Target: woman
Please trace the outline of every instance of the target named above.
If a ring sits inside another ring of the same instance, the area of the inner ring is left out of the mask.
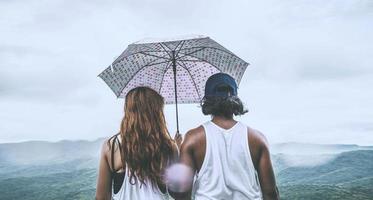
[[[125,100],[125,114],[120,127],[120,132],[104,142],[101,155],[96,195],[96,199],[110,200],[108,199],[120,200],[127,199],[131,200],[146,199],[156,200],[169,198],[168,192],[164,182],[163,175],[166,169],[176,158],[178,154],[177,146],[173,139],[171,138],[167,129],[163,111],[164,105],[164,100],[158,93],[151,89],[146,87],[137,87],[128,93]]]

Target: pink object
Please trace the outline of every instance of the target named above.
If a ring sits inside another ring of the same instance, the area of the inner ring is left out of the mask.
[[[165,182],[167,185],[169,190],[173,192],[185,192],[191,189],[194,177],[194,173],[190,167],[183,164],[174,164],[169,167],[166,171],[165,176]]]

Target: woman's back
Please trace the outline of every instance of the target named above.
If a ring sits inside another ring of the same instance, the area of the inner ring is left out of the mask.
[[[156,185],[153,184],[147,180],[145,180],[145,184],[141,184],[139,181],[134,184],[130,183],[130,172],[122,163],[121,155],[119,150],[122,146],[120,142],[120,135],[116,135],[109,140],[110,146],[110,164],[112,171],[112,175],[113,179],[112,184],[112,200],[122,200],[126,199],[137,200],[147,199],[156,200],[166,200],[171,199],[166,188],[164,184],[160,183]],[[163,165],[167,167],[167,164]]]
[[[171,199],[168,193],[162,193],[156,185],[153,189],[151,182],[146,183],[146,185],[141,185],[138,183],[132,185],[129,180],[129,175],[128,177],[125,173],[123,184],[118,193],[113,193],[112,195],[112,199],[115,200],[124,200],[128,199],[135,200],[142,200],[146,199],[153,200],[164,200]]]
[[[105,142],[102,149],[99,174],[97,184],[96,199],[116,199],[120,200],[127,199],[135,200],[140,199],[168,199],[168,194],[165,185],[163,177],[165,170],[178,155],[177,146],[173,139],[171,138],[167,129],[163,111],[164,103],[163,97],[153,90],[145,87],[139,87],[130,91],[126,96],[124,111],[124,116],[121,123],[119,133]]]

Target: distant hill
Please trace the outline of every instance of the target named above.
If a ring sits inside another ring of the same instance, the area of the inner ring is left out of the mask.
[[[0,144],[0,200],[22,199],[35,200],[42,200],[59,199],[63,200],[78,199],[85,199],[89,200],[94,199],[98,162],[100,150],[104,139],[98,139],[94,141],[65,141],[55,142],[33,141],[28,142]]]
[[[104,138],[93,141],[63,141],[54,143],[46,142],[28,142],[9,144],[0,144],[0,200],[23,199],[26,195],[28,200],[71,199],[94,199],[99,153]],[[373,199],[373,148],[354,145],[323,145],[290,143],[272,145],[272,159],[275,170],[281,196],[281,199],[290,200],[338,200],[343,199],[364,200]]]
[[[335,155],[326,162],[320,165],[300,166],[286,166],[282,160],[282,169],[278,170],[277,171],[276,175],[279,186],[282,199],[322,200],[326,199],[330,200],[349,199],[353,200],[354,199],[373,199],[373,150],[358,150],[345,152]],[[278,169],[279,167],[277,163],[281,163],[281,156],[288,156],[284,154],[279,154],[276,158],[274,166]],[[307,164],[307,155],[304,160]]]
[[[300,155],[331,154],[336,154],[348,151],[365,150],[373,150],[373,146],[361,146],[353,144],[315,144],[303,143],[289,142],[287,143],[279,143],[271,145],[270,148],[272,154],[292,154],[290,155],[296,154]]]
[[[0,166],[3,164],[9,165],[13,164],[18,165],[26,165],[35,164],[39,165],[64,162],[84,158],[98,158],[102,143],[103,143],[104,139],[102,138],[94,141],[87,141],[83,140],[77,141],[73,141],[65,140],[58,142],[33,141],[17,143],[6,143],[0,144]]]
[[[355,184],[361,180],[373,179],[373,150],[359,150],[357,151],[345,152],[340,154],[335,158],[329,162],[324,164],[310,167],[290,167],[280,171],[277,175],[279,180],[279,183],[284,184],[318,184],[322,185],[323,184],[350,185],[351,182],[354,182]]]
[[[57,142],[36,141],[32,141],[16,143],[0,143],[0,166],[3,164],[27,165],[34,164],[40,165],[54,163],[64,162],[84,158],[98,158],[102,144],[105,139],[101,138],[93,141],[80,140],[76,141],[65,140]],[[273,155],[281,154],[286,155],[299,155],[303,156],[310,155],[318,155],[336,154],[347,151],[364,150],[373,150],[373,146],[367,146],[332,144],[316,144],[296,143],[293,142],[289,143],[272,144],[270,148]]]

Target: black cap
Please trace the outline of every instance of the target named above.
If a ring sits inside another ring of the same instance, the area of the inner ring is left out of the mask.
[[[207,81],[206,80],[205,91],[205,97],[215,96],[220,97],[237,96],[237,84],[234,78],[231,76],[225,73],[218,73],[209,77]],[[228,87],[229,86],[230,90],[229,92],[225,91],[219,91],[218,88],[223,86]]]

